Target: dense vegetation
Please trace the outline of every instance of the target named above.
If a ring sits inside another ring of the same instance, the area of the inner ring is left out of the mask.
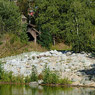
[[[95,4],[94,0],[63,0],[65,1],[59,0],[33,0],[27,3],[30,4],[31,8],[34,12],[35,13],[33,18],[34,18],[39,31],[43,32],[42,33],[39,38],[39,41],[38,41],[41,45],[46,47],[48,48],[53,44],[55,45],[56,43],[61,42],[62,42],[70,46],[72,46],[73,51],[77,52],[86,51],[91,52],[93,51],[95,46],[94,42],[95,32],[94,34],[95,28],[95,11],[94,13],[95,8]],[[21,1],[26,2],[22,0],[17,0],[20,2]],[[20,10],[23,12],[24,10],[25,9]]]
[[[36,20],[37,24],[40,28],[40,30],[45,32],[47,31],[52,34],[51,35],[53,40],[54,45],[56,40],[56,42],[60,41],[63,41],[69,45],[71,45],[73,50],[76,52],[87,51],[92,51],[92,46],[91,46],[95,36],[94,37],[95,33],[95,11],[94,13],[95,7],[95,2],[92,0],[63,0],[65,1],[59,0],[36,0],[36,3],[38,7],[38,14],[35,20]],[[94,45],[95,47],[95,44]]]
[[[19,32],[19,31],[21,24],[21,16],[19,10],[19,8],[12,2],[7,1],[9,0],[0,0],[0,33],[10,32],[15,33]]]
[[[14,55],[15,55],[25,52],[29,52],[34,50],[35,51],[42,51],[46,49],[44,49],[39,45],[38,44],[36,45],[35,46],[33,42],[28,42],[28,38],[29,39],[26,33],[27,29],[27,22],[24,26],[24,24],[22,24],[21,15],[22,14],[19,9],[19,7],[12,1],[14,0],[9,1],[11,0],[0,0],[0,58],[3,57]]]
[[[23,26],[21,23],[21,16],[22,12],[28,19],[27,20],[27,24],[31,19],[31,24],[33,24],[37,26],[36,29],[41,32],[41,33],[38,38],[38,43],[44,47],[45,47],[48,49],[50,49],[52,45],[55,45],[61,42],[62,43],[64,43],[72,48],[73,51],[78,52],[84,51],[91,52],[95,51],[95,11],[94,13],[95,8],[95,4],[94,0],[59,0],[18,0],[17,5],[13,2],[8,0],[1,0],[0,3],[0,36],[5,35],[3,34],[10,33],[12,34],[16,37],[11,38],[10,44],[12,45],[15,41],[18,42],[20,42],[20,44],[24,43],[24,45],[26,45],[28,41],[28,37],[25,32],[27,31],[27,27],[23,27]],[[29,14],[28,16],[29,10],[33,10],[33,14],[30,18]],[[2,44],[1,40],[0,42],[0,46]]]

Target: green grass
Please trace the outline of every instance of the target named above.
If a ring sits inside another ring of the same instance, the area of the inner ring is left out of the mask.
[[[23,43],[21,42],[19,37],[15,37],[17,36],[14,34],[8,34],[10,33],[4,35],[2,36],[4,37],[0,38],[0,42],[4,42],[1,44],[0,45],[0,58],[4,58],[4,57],[17,55],[25,52],[38,51],[46,51],[46,49],[42,47],[38,44],[33,43],[35,42],[31,42]]]
[[[53,50],[72,50],[72,47],[67,45],[63,43],[57,43],[56,45],[52,45],[50,49]]]

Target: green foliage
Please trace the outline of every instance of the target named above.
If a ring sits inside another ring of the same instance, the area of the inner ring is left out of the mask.
[[[2,82],[6,82],[19,83],[24,83],[24,81],[23,76],[14,76],[12,72],[5,72],[3,69],[2,64],[4,63],[0,62],[0,81]]]
[[[10,72],[8,73],[3,71],[2,74],[1,81],[6,82],[11,82],[12,78],[12,72]]]
[[[4,43],[0,41],[0,45],[2,45]]]
[[[11,45],[15,43],[13,42],[17,42],[21,40],[20,39],[18,35],[14,34],[13,35],[11,34],[10,45],[11,43]]]
[[[31,82],[31,80],[30,76],[26,76],[28,77],[25,77],[25,83],[27,83]]]
[[[94,34],[95,28],[95,11],[94,13],[95,8],[95,4],[94,0],[63,0],[65,1],[59,0],[30,0],[30,4],[28,0],[18,0],[18,5],[21,12],[22,12],[28,17],[27,15],[30,9],[32,9],[34,12],[35,13],[33,18],[35,23],[36,24],[39,31],[41,31],[41,33],[38,39],[38,43],[42,45],[42,46],[48,48],[46,49],[50,49],[50,47],[53,43],[54,42],[64,42],[68,45],[72,47],[72,50],[76,52],[87,51],[91,51],[93,50],[92,47],[91,48],[93,41],[94,36],[95,38],[95,32]],[[27,38],[25,32],[22,32],[21,41],[26,43]],[[0,18],[1,25],[3,25],[4,26],[0,26],[0,28],[3,32],[3,27],[6,25],[5,24],[4,22],[3,24],[3,20],[4,19]],[[94,48],[95,46],[95,45],[93,45]],[[30,5],[30,8],[29,7]]]
[[[59,75],[58,77],[57,72],[51,72],[49,68],[48,69],[46,65],[43,72],[43,83],[47,84],[51,84],[51,83],[55,84],[58,83],[59,79]]]
[[[67,11],[67,19],[65,23],[65,27],[66,27],[64,34],[65,38],[64,36],[66,42],[73,45],[72,46],[73,51],[77,52],[86,51],[91,51],[89,47],[92,40],[92,35],[94,34],[95,28],[94,29],[95,25],[93,22],[95,19],[95,13],[92,7],[87,5],[89,4],[90,6],[90,2],[88,1],[75,0],[71,0],[71,3],[69,9]]]
[[[72,82],[67,78],[63,78],[65,79],[60,79],[59,82],[60,84],[67,85],[72,84]]]
[[[25,83],[24,78],[23,80],[24,77],[19,75],[17,76],[12,76],[12,79],[10,81],[14,83]]]
[[[3,70],[2,75],[0,81],[5,82],[20,83],[24,83],[24,81],[23,76],[19,76],[18,74],[18,76],[14,76],[12,73],[12,72],[7,73],[9,72],[4,72]]]
[[[37,10],[36,8],[37,14],[35,17],[36,23],[40,31],[42,31],[42,36],[44,36],[44,33],[45,35],[47,31],[49,35],[50,33],[50,38],[51,36],[53,40],[54,37],[56,42],[56,39],[58,42],[60,37],[61,39],[62,35],[62,30],[64,26],[63,25],[64,23],[62,21],[62,15],[61,17],[62,13],[63,1],[59,0],[61,1],[55,0],[48,0],[50,1],[46,0],[36,0],[36,5],[38,8]],[[45,39],[46,41],[47,36],[46,38],[44,37],[43,37],[43,40],[42,43]],[[50,42],[52,41],[48,42],[48,43],[52,43]]]
[[[41,46],[48,48],[46,49],[50,49],[50,48],[52,44],[52,37],[50,33],[46,31],[41,31],[43,32],[39,35],[38,42],[40,45],[41,43]]]
[[[72,83],[68,78],[60,79],[59,75],[57,71],[50,71],[50,70],[46,65],[43,72],[43,83],[48,84],[60,84],[67,85]]]
[[[38,76],[38,80],[43,80],[43,74],[39,74]]]
[[[4,1],[6,0],[0,0],[0,31],[3,32],[3,31],[7,32],[12,31],[14,33],[18,32],[19,28],[20,30],[21,18],[20,13],[18,7],[13,3],[15,2],[11,2],[8,0]]]
[[[0,78],[1,80],[3,70],[2,67],[2,62],[0,62]]]
[[[33,64],[32,69],[31,81],[37,81],[38,80],[37,71],[36,67],[35,67]]]
[[[28,13],[28,11],[27,11],[29,7],[29,3],[28,0],[17,0],[18,5],[21,13],[23,13],[26,17]]]
[[[48,34],[49,32],[52,38],[56,37],[55,38],[55,42],[56,40],[58,41],[63,40],[68,44],[71,46],[72,46],[72,50],[76,52],[87,51],[91,51],[91,46],[90,46],[92,41],[95,36],[94,37],[95,25],[95,11],[94,13],[95,7],[95,2],[92,0],[82,0],[84,1],[78,0],[66,0],[62,1],[54,0],[36,0],[36,6],[38,7],[37,12],[39,13],[35,16],[36,22],[38,26],[40,31],[47,32],[44,30],[47,30]],[[42,35],[43,39],[46,39],[43,36],[45,35]],[[44,40],[40,41],[43,42],[43,41]]]
[[[27,25],[25,24],[23,25],[22,26],[22,32],[20,34],[20,38],[21,42],[27,44],[28,43],[28,39],[29,39],[26,33],[27,33]]]
[[[3,34],[5,25],[4,24],[4,23],[1,16],[0,17],[0,33]]]

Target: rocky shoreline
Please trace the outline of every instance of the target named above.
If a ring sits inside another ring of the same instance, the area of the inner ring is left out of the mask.
[[[8,57],[0,59],[0,61],[4,62],[4,63],[3,67],[6,72],[8,72],[12,71],[14,75],[20,75],[27,76],[31,74],[32,66],[32,65],[36,66],[38,74],[40,74],[43,70],[46,63],[48,67],[49,67],[51,71],[55,70],[59,72],[60,72],[61,79],[62,78],[67,78],[71,80],[72,81],[72,85],[87,86],[95,87],[95,60],[94,58],[90,58],[90,54],[82,53],[73,53],[69,52],[65,53],[59,52],[55,50],[50,50],[52,51],[42,52],[33,52],[25,53],[15,56]]]

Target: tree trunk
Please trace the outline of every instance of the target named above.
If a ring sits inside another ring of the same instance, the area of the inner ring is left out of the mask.
[[[53,45],[55,45],[55,35],[53,38]]]
[[[34,43],[36,44],[37,40],[36,36],[34,39]]]

